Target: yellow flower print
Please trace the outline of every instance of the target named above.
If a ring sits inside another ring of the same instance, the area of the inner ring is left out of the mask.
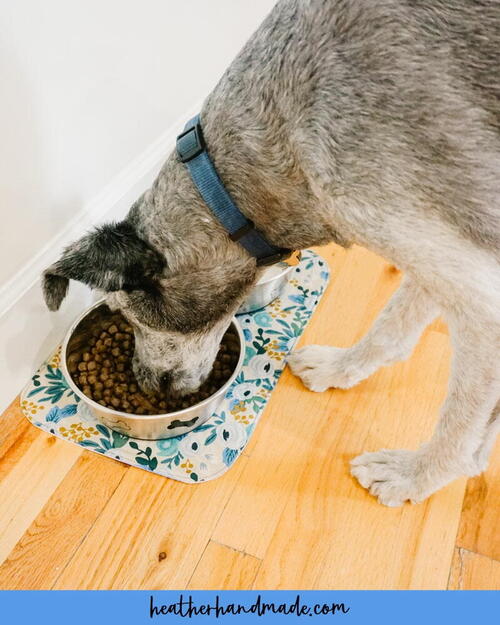
[[[51,366],[55,368],[59,368],[61,361],[61,347],[59,347],[57,351],[48,363]]]
[[[23,411],[27,416],[32,415],[36,415],[38,411],[42,410],[43,406],[34,402],[25,399],[21,403],[21,407]]]
[[[266,349],[267,355],[271,358],[279,361],[283,358],[284,354],[279,348],[279,347],[278,343],[276,339],[274,339],[267,345]]]
[[[249,414],[246,413],[242,414],[235,414],[233,415],[236,422],[237,422],[243,425],[247,425],[251,423],[251,422],[254,418],[254,414]]]
[[[180,465],[181,469],[182,467],[188,475],[191,473],[194,466],[193,462],[192,464],[187,458],[186,461]]]
[[[235,405],[230,412],[234,416],[235,416],[241,412],[246,410],[246,405],[244,401],[241,401]]]
[[[247,413],[248,405],[243,401],[241,401],[233,407],[234,408],[230,411],[235,421],[244,425],[248,425],[254,418],[254,413]]]
[[[84,440],[89,438],[94,435],[98,435],[99,432],[92,426],[87,428],[82,425],[82,423],[73,423],[69,428],[69,429],[63,426],[60,427],[59,430],[63,437],[67,438],[76,442],[81,442]]]
[[[269,313],[272,318],[284,318],[290,315],[292,311],[288,310],[283,310],[283,305],[281,299],[282,298],[278,298],[269,304]]]

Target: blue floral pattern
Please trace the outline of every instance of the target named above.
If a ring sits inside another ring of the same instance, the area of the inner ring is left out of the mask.
[[[181,436],[157,441],[145,441],[131,438],[111,430],[98,422],[83,402],[79,402],[67,384],[60,368],[60,354],[59,350],[35,373],[21,395],[21,406],[28,419],[36,426],[61,438],[77,443],[87,449],[158,474],[188,483],[203,482],[220,476],[235,462],[247,444],[283,370],[285,359],[302,333],[328,283],[329,271],[325,261],[314,252],[307,249],[280,297],[262,310],[238,317],[247,343],[243,368],[228,391],[219,411],[201,426]]]

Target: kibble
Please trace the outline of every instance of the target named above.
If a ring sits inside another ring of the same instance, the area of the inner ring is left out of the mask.
[[[170,396],[163,390],[156,394],[141,392],[132,370],[132,358],[134,350],[134,338],[133,329],[120,314],[115,312],[110,316],[100,320],[92,330],[87,347],[78,352],[74,351],[67,356],[68,369],[74,381],[83,393],[103,406],[132,414],[142,415],[163,414],[187,408],[206,399],[216,392],[231,376],[237,364],[240,350],[238,337],[233,328],[229,328],[222,340],[211,374],[198,391],[183,397]]]

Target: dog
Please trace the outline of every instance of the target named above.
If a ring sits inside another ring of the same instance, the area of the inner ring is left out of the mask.
[[[402,284],[365,337],[349,349],[311,345],[293,352],[288,365],[310,390],[320,392],[332,387],[348,389],[382,367],[408,357],[425,327],[439,314],[448,322],[454,354],[449,388],[434,435],[417,450],[383,450],[360,455],[352,461],[352,475],[385,506],[421,501],[460,475],[476,475],[485,469],[500,426],[500,155],[500,4],[494,0],[281,0],[247,43],[202,106],[201,119],[209,153],[238,207],[274,245],[295,249],[334,242],[346,247],[356,242],[384,256],[404,272]],[[151,188],[136,201],[123,222],[101,226],[67,248],[43,276],[44,296],[50,310],[58,310],[72,278],[104,292],[111,308],[120,310],[135,328],[134,370],[141,387],[154,389],[164,384],[180,394],[194,391],[209,374],[221,338],[237,308],[261,274],[254,258],[227,234],[202,199],[175,151],[167,160]]]

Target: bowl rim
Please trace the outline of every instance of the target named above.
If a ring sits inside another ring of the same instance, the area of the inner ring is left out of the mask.
[[[240,354],[234,370],[230,378],[214,393],[202,401],[177,411],[150,415],[140,415],[133,413],[122,412],[102,405],[85,395],[75,383],[67,367],[67,350],[68,344],[77,326],[94,310],[103,305],[107,306],[106,299],[104,298],[99,300],[82,312],[71,325],[66,334],[61,347],[61,368],[66,381],[73,392],[82,400],[89,404],[97,410],[116,416],[128,419],[137,419],[142,421],[162,417],[170,417],[175,418],[191,411],[195,408],[198,409],[205,407],[229,388],[237,377],[241,370],[245,356],[245,340],[243,331],[236,316],[232,316],[229,328],[232,324],[237,332],[240,342]]]
[[[279,273],[275,275],[265,279],[261,280],[259,279],[255,284],[254,288],[268,283],[277,280],[281,278],[289,272],[296,267],[301,258],[301,251],[299,251],[294,253],[296,262],[292,263],[288,263],[287,260],[277,262],[277,265],[284,265],[283,270]],[[272,265],[267,268],[269,268],[274,265]]]

